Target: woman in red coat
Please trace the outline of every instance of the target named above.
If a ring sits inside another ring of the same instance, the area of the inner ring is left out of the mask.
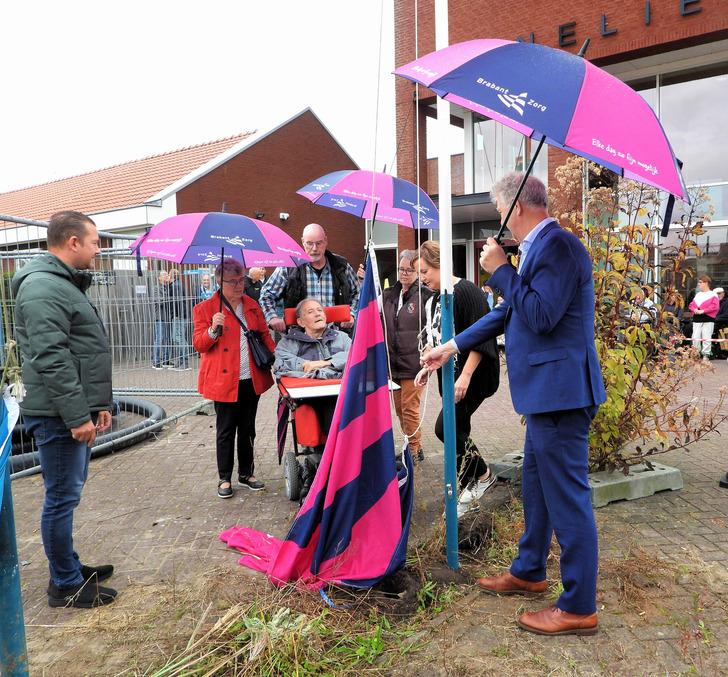
[[[194,347],[201,355],[198,390],[204,397],[214,401],[217,421],[216,428],[216,445],[219,480],[218,493],[219,498],[231,498],[235,442],[237,435],[238,477],[240,484],[254,491],[263,490],[264,484],[256,479],[254,473],[254,457],[255,419],[260,395],[274,384],[270,370],[256,366],[249,352],[247,338],[241,330],[241,322],[249,329],[259,330],[267,347],[273,352],[275,345],[268,331],[260,305],[244,294],[246,271],[240,262],[228,259],[216,267],[215,275],[219,289],[213,296],[194,307]],[[220,311],[220,293],[223,298],[223,307]]]

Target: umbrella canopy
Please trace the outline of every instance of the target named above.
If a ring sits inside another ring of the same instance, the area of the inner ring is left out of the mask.
[[[397,69],[394,73],[427,87],[443,98],[494,119],[526,135],[591,160],[623,176],[666,191],[689,202],[687,189],[671,146],[657,117],[645,100],[627,85],[579,56],[537,44],[490,39],[460,43],[431,53]]]
[[[312,260],[298,243],[281,229],[269,223],[240,215],[221,212],[182,214],[168,218],[153,226],[130,246],[141,255],[166,260],[181,264],[210,264],[219,262],[222,256],[239,260],[247,267],[253,266],[274,267],[280,266],[293,267]]]
[[[414,184],[387,174],[363,170],[333,172],[319,178],[305,186],[297,192],[317,204],[337,209],[362,218],[373,219],[413,228],[439,229],[439,218],[437,209],[427,194]]]

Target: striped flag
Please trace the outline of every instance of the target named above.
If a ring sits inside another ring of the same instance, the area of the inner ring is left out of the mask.
[[[355,333],[346,366],[331,428],[320,465],[309,493],[285,540],[242,527],[235,527],[221,534],[220,538],[243,552],[240,564],[265,572],[271,582],[279,586],[294,582],[301,586],[316,588],[331,582],[358,587],[368,587],[404,567],[412,506],[412,459],[407,448],[402,469],[397,472],[388,387],[386,350],[374,285],[372,266],[368,265],[360,296]]]

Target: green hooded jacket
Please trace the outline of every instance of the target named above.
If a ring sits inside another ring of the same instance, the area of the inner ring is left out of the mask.
[[[15,330],[21,354],[23,379],[27,393],[20,407],[24,415],[60,417],[70,430],[91,420],[91,413],[111,410],[112,399],[110,346],[103,323],[86,293],[92,278],[90,273],[72,268],[49,252],[28,262],[13,278],[11,287],[15,300]]]

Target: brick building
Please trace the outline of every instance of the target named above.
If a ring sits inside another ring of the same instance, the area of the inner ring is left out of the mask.
[[[708,231],[699,243],[704,255],[694,263],[699,274],[708,273],[715,281],[728,282],[728,265],[719,254],[728,242],[728,162],[725,158],[728,124],[728,0],[615,0],[597,5],[564,0],[519,0],[513,3],[484,3],[473,0],[448,0],[449,44],[480,38],[521,39],[576,53],[589,38],[586,58],[637,89],[657,113],[677,155],[684,163],[683,174],[688,185],[705,185],[717,210]],[[514,131],[453,104],[450,123],[459,146],[453,153],[453,263],[456,274],[478,280],[477,251],[480,244],[498,228],[497,218],[488,192],[495,178],[528,162],[531,143]],[[397,136],[403,135],[398,155],[398,176],[415,182],[418,159],[421,185],[431,194],[438,192],[434,144],[428,144],[428,122],[434,114],[435,95],[421,87],[415,104],[415,84],[397,77],[396,90]],[[435,50],[434,0],[395,0],[395,68]],[[563,162],[565,154],[544,146],[534,172],[547,181],[554,168]],[[400,231],[400,248],[414,244],[413,234]],[[415,52],[415,34],[419,41]]]
[[[0,194],[0,214],[45,222],[55,211],[73,209],[91,215],[100,230],[111,234],[138,235],[147,227],[175,214],[224,210],[252,217],[259,213],[263,219],[280,227],[299,242],[304,226],[311,222],[320,223],[327,232],[330,248],[356,265],[363,257],[365,234],[362,220],[338,211],[314,205],[295,191],[320,176],[336,170],[358,169],[356,164],[312,111],[308,109],[269,130],[247,133],[126,163],[49,183]],[[0,247],[23,242],[23,237],[18,228],[0,230]],[[43,239],[43,232],[28,226],[26,240]],[[280,214],[288,214],[288,219],[281,219]],[[128,246],[128,242],[120,241],[120,246]]]

